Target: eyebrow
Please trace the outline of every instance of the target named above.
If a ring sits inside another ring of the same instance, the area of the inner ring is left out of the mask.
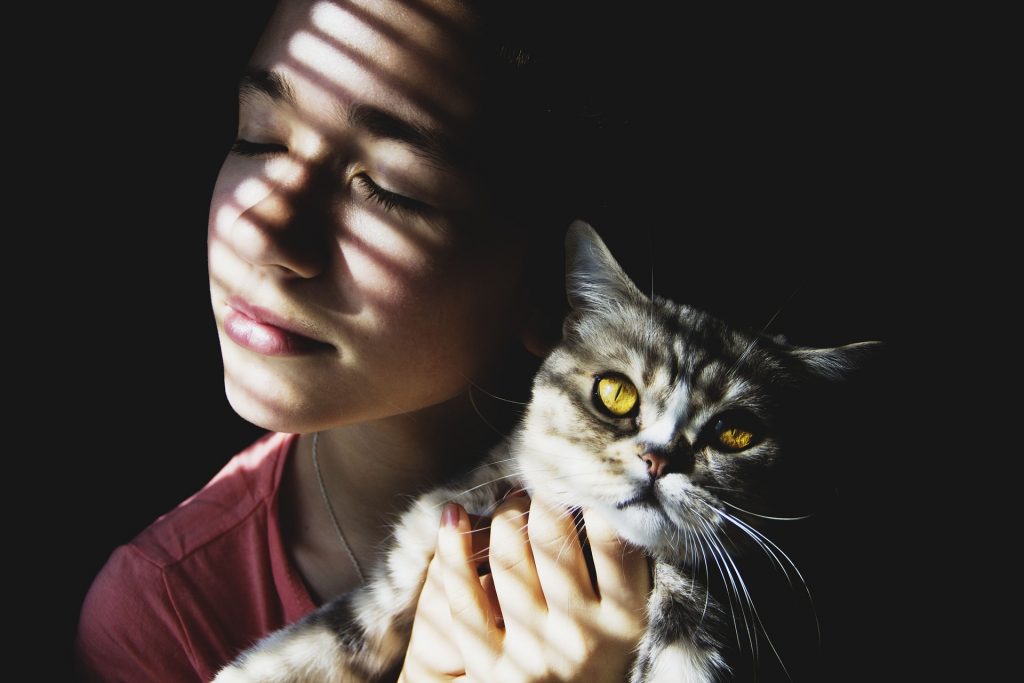
[[[240,95],[253,94],[264,94],[274,100],[294,106],[296,102],[295,91],[289,79],[278,72],[259,69],[249,69],[244,73],[239,82],[239,89]]]
[[[456,165],[460,156],[457,152],[457,146],[446,136],[437,130],[406,120],[372,105],[355,103],[347,106],[338,105],[336,112],[338,119],[361,128],[375,138],[392,140],[405,144],[421,157],[439,164]],[[239,92],[241,97],[251,94],[260,94],[295,108],[297,101],[294,87],[288,77],[279,72],[260,69],[248,69],[239,80]]]

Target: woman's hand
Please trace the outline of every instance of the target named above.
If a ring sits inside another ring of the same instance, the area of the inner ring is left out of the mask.
[[[537,500],[514,496],[499,506],[491,522],[488,554],[486,530],[472,531],[470,518],[462,508],[450,503],[444,512],[436,552],[419,602],[400,683],[521,683],[545,681],[621,682],[626,679],[633,652],[644,627],[646,598],[651,586],[647,559],[638,551],[624,545],[597,513],[583,513],[592,554],[597,587],[592,581],[571,513]],[[486,557],[492,572],[479,578],[478,567]]]

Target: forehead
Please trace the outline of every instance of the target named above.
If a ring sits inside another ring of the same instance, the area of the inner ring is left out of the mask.
[[[252,57],[252,67],[283,74],[294,86],[297,108],[312,119],[327,121],[337,119],[337,113],[356,103],[373,106],[422,127],[441,131],[453,138],[476,116],[477,75],[472,52],[476,30],[473,17],[463,3],[451,0],[281,0]]]

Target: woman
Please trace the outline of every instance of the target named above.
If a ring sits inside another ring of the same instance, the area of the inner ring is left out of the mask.
[[[499,42],[492,19],[455,0],[392,0],[370,3],[282,0],[251,60],[240,91],[239,136],[218,177],[208,221],[210,284],[229,400],[240,416],[273,432],[233,459],[205,488],[116,552],[96,580],[83,608],[78,644],[79,665],[88,680],[207,680],[245,646],[359,584],[408,495],[465,468],[501,434],[475,413],[472,387],[504,397],[529,379],[527,353],[542,355],[551,336],[541,302],[558,291],[536,286],[569,221],[547,201],[546,180],[551,164],[526,154],[519,144],[555,142],[519,114],[527,53],[505,49],[499,62],[484,61]],[[439,554],[451,561],[432,565],[401,679],[407,681],[574,680],[621,681],[640,630],[639,614],[649,582],[645,560],[610,535],[593,534],[594,552],[616,561],[598,562],[597,585],[614,584],[617,601],[637,606],[635,614],[604,608],[589,581],[581,553],[563,553],[533,563],[530,538],[574,534],[571,524],[543,503],[513,496],[496,511],[496,521],[531,513],[530,535],[495,535],[490,552],[519,558],[515,594],[490,594],[498,604],[535,604],[529,623],[548,638],[475,637],[494,612],[470,554],[450,524],[439,536]]]

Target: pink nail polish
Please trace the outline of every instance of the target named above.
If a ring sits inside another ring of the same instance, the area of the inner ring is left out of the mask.
[[[459,509],[456,504],[449,502],[444,507],[442,515],[442,525],[451,528],[457,528],[459,524]]]

